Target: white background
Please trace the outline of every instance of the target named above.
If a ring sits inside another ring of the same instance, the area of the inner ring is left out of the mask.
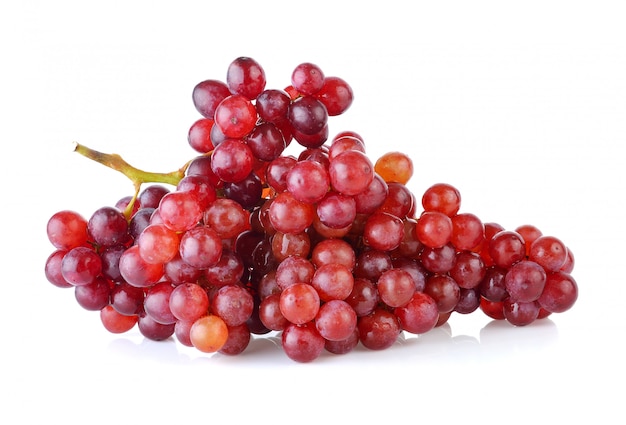
[[[623,417],[624,338],[624,144],[626,137],[626,9],[621,1],[431,1],[427,2],[251,1],[110,1],[100,3],[63,1],[3,2],[0,8],[0,140],[2,144],[1,277],[0,423],[36,423],[39,417],[54,423],[240,423],[269,420],[278,423],[434,421],[442,423],[617,422]],[[481,313],[452,317],[447,325],[378,353],[360,348],[342,357],[325,354],[310,365],[290,361],[270,338],[257,339],[241,356],[203,355],[170,342],[145,342],[135,330],[120,337],[105,332],[96,313],[81,310],[70,291],[51,286],[43,275],[44,260],[52,251],[44,229],[49,216],[61,209],[74,209],[86,215],[133,192],[125,177],[72,153],[73,140],[102,151],[119,153],[138,167],[154,171],[173,171],[194,155],[186,140],[187,129],[199,117],[190,99],[193,86],[206,78],[224,79],[228,64],[238,56],[252,56],[265,68],[269,88],[285,88],[295,65],[310,61],[351,83],[356,99],[345,115],[331,120],[331,133],[352,129],[363,136],[372,159],[389,150],[403,150],[412,156],[416,172],[409,186],[419,196],[432,183],[445,182],[458,186],[463,198],[462,210],[510,229],[528,222],[563,240],[575,253],[580,297],[573,309],[522,329],[491,322]]]

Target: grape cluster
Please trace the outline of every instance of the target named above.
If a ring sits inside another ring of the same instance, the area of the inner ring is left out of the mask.
[[[190,126],[187,143],[199,154],[188,163],[173,189],[154,181],[133,196],[123,197],[113,206],[100,208],[87,219],[73,210],[57,211],[47,222],[47,235],[54,248],[45,265],[46,278],[57,287],[72,288],[80,307],[99,312],[104,327],[112,333],[123,333],[137,326],[143,336],[155,340],[174,338],[182,344],[209,353],[235,355],[245,350],[254,334],[280,333],[284,354],[298,362],[312,361],[325,350],[337,354],[349,353],[359,343],[370,350],[390,348],[402,332],[422,334],[446,322],[452,313],[467,314],[478,310],[493,318],[521,326],[573,307],[579,291],[572,275],[574,256],[564,243],[529,224],[510,230],[460,210],[462,196],[454,186],[444,183],[433,184],[418,198],[406,186],[413,173],[412,159],[404,153],[392,151],[372,162],[366,154],[364,139],[356,132],[346,130],[329,139],[328,118],[346,112],[353,100],[352,88],[341,78],[326,76],[316,64],[302,63],[293,70],[291,84],[285,90],[267,89],[264,70],[254,59],[240,56],[229,65],[225,82],[209,79],[194,86],[192,100],[201,117]],[[302,146],[297,157],[284,152],[293,141]]]

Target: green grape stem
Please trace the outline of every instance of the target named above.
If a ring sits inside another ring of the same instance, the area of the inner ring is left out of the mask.
[[[185,175],[186,170],[189,165],[189,162],[179,169],[171,172],[165,173],[148,172],[137,168],[131,165],[127,162],[118,154],[109,154],[100,152],[83,145],[75,142],[74,151],[85,157],[123,174],[133,183],[135,192],[130,203],[124,212],[125,216],[129,218],[142,184],[147,183],[162,183],[176,186]]]

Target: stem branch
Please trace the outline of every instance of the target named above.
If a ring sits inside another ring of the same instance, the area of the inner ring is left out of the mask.
[[[141,170],[129,164],[119,154],[108,154],[100,152],[75,142],[74,152],[77,152],[87,158],[106,166],[123,174],[134,184],[135,193],[132,200],[124,213],[128,218],[138,195],[141,185],[145,183],[162,183],[176,186],[185,175],[189,162],[179,169],[175,171],[167,173],[158,173]]]
[[[175,171],[167,173],[159,173],[143,171],[129,164],[119,154],[106,154],[87,147],[76,142],[74,151],[94,161],[102,164],[125,175],[135,184],[152,183],[163,183],[176,186],[184,176],[188,163],[179,169]]]

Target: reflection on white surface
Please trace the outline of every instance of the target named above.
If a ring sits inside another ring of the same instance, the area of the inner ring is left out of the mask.
[[[399,363],[414,362],[454,362],[460,360],[464,362],[478,362],[522,354],[527,355],[545,350],[556,342],[559,337],[558,326],[548,318],[523,327],[515,327],[504,321],[491,321],[487,323],[474,334],[454,333],[454,325],[447,323],[424,334],[418,335],[403,333],[392,347],[386,350],[374,351],[359,345],[352,351],[344,355],[337,355],[325,352],[312,363],[331,364],[335,362],[345,365],[351,362],[364,363],[381,359],[393,359]],[[188,365],[198,363],[225,363],[241,365],[293,364],[282,351],[279,334],[274,332],[266,335],[254,336],[244,352],[236,356],[228,356],[220,354],[204,354],[194,348],[182,346],[172,338],[164,341],[152,341],[132,333],[112,339],[108,346],[111,354],[128,359],[134,358],[166,364],[175,364]]]

